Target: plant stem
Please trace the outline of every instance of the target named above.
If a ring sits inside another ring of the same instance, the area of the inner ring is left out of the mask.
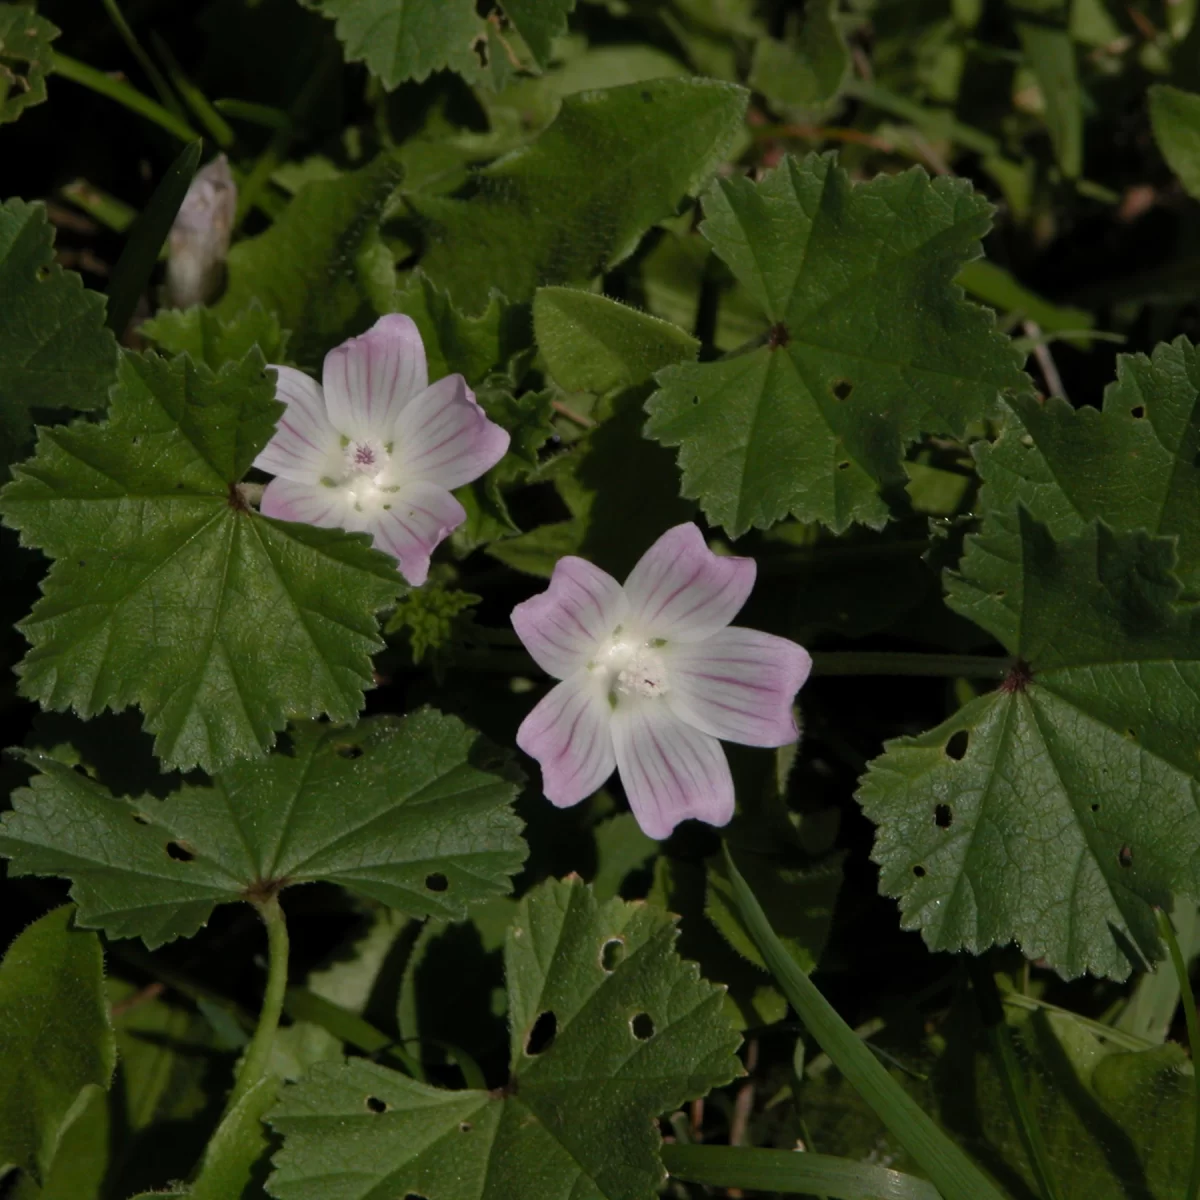
[[[124,81],[56,51],[52,58],[52,69],[54,73],[90,89],[115,101],[135,113],[153,122],[186,142],[196,141],[200,135],[186,122]]]
[[[1196,1005],[1187,967],[1171,920],[1166,912],[1159,908],[1155,910],[1160,935],[1167,946],[1179,983],[1193,1065],[1195,1068],[1200,1050],[1200,1023],[1197,1016]],[[1200,1193],[1200,1070],[1194,1070],[1194,1083],[1197,1090],[1197,1099],[1193,1139],[1191,1172],[1185,1200],[1196,1200]]]
[[[1008,658],[995,656],[909,653],[903,652],[850,652],[819,652],[813,655],[813,674],[825,675],[856,676],[928,676],[1002,679],[1013,666]]]
[[[284,915],[276,895],[254,903],[266,926],[268,941],[268,971],[266,987],[257,1026],[237,1074],[234,1087],[226,1106],[226,1113],[230,1112],[237,1104],[265,1074],[283,1007],[287,985],[289,940]]]

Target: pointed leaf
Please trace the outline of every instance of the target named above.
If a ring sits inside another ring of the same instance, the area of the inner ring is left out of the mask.
[[[243,360],[257,345],[267,363],[282,363],[286,361],[287,334],[281,329],[277,315],[264,309],[256,300],[234,317],[221,317],[212,309],[198,306],[183,310],[163,310],[139,326],[138,333],[169,355],[188,353],[193,360],[217,371],[227,363]]]
[[[108,1088],[115,1064],[115,1043],[104,994],[103,957],[97,935],[71,928],[72,906],[55,909],[24,931],[9,948],[0,967],[0,1167],[16,1166],[41,1182],[49,1170],[64,1129],[95,1088]]]
[[[374,614],[398,594],[400,582],[391,559],[367,546],[365,536],[270,520],[249,509],[235,486],[271,433],[279,411],[272,377],[256,353],[215,373],[188,360],[125,355],[107,423],[42,430],[36,454],[0,494],[0,512],[28,543],[57,558],[31,615],[21,625],[33,646],[20,667],[22,693],[53,709],[73,708],[83,716],[139,704],[156,739],[156,753],[168,766],[217,768],[239,757],[262,754],[289,717],[327,714],[341,722],[356,717],[372,679],[370,654],[381,646]]]
[[[33,6],[2,3],[0,7],[0,124],[15,121],[24,109],[46,101],[46,78],[51,70],[53,56],[52,43],[62,32],[49,21],[39,16]]]
[[[1185,91],[1166,85],[1155,85],[1149,89],[1149,105],[1155,139],[1169,165],[1192,196],[1200,199],[1200,94]]]
[[[294,726],[288,752],[231,767],[207,787],[187,786],[165,798],[122,798],[47,755],[28,755],[41,773],[13,795],[13,811],[0,819],[0,853],[12,858],[11,873],[70,877],[82,922],[118,937],[140,936],[151,947],[194,932],[206,922],[214,906],[316,880],[339,883],[409,914],[461,918],[471,902],[506,892],[525,855],[519,822],[508,806],[519,788],[509,775],[493,771],[507,762],[455,719],[425,708],[404,718],[379,717],[347,730],[316,722]]]
[[[919,168],[854,186],[831,156],[811,156],[800,163],[790,158],[756,184],[746,178],[719,179],[705,195],[703,233],[761,307],[771,330],[764,346],[715,362],[672,366],[658,375],[660,390],[648,403],[647,435],[680,450],[684,495],[700,500],[707,516],[736,536],[791,515],[842,531],[855,521],[880,528],[889,517],[880,489],[904,487],[903,450],[920,432],[963,434],[968,424],[993,411],[1002,390],[1024,391],[1028,384],[1010,341],[996,331],[991,313],[965,301],[953,279],[964,264],[979,256],[979,240],[990,226],[990,206],[959,178],[929,179]]]
[[[427,245],[421,268],[470,313],[486,306],[490,289],[497,289],[512,302],[528,301],[540,284],[581,284],[629,256],[652,223],[673,214],[680,200],[695,193],[723,160],[741,126],[748,95],[743,89],[707,78],[664,79],[567,96],[554,123],[533,143],[506,156],[479,173],[475,193],[468,199],[410,196],[410,204],[424,220]]]
[[[673,918],[652,906],[613,900],[601,905],[579,880],[543,884],[523,900],[507,936],[506,959],[511,1027],[511,1074],[508,1086],[495,1092],[439,1090],[362,1060],[316,1067],[302,1084],[287,1089],[270,1122],[285,1139],[267,1190],[281,1200],[427,1195],[443,1200],[481,1200],[485,1196],[569,1196],[576,1200],[653,1200],[665,1178],[654,1117],[734,1077],[738,1036],[721,1015],[722,991],[700,979],[696,967],[677,958]]]

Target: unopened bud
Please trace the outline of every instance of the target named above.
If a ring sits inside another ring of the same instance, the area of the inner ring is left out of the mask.
[[[222,287],[237,202],[237,189],[226,158],[223,153],[199,171],[194,178],[173,224],[169,237],[164,304],[171,308],[185,308],[213,301]]]

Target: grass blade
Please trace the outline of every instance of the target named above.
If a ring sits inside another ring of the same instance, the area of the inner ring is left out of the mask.
[[[737,869],[726,845],[723,849],[735,899],[746,924],[770,970],[814,1038],[947,1200],[1002,1200],[1002,1194],[974,1162],[916,1104],[828,1002],[779,941],[751,889]]]
[[[199,162],[201,143],[197,141],[186,147],[177,157],[160,182],[147,206],[132,225],[123,250],[113,270],[108,293],[107,323],[117,337],[121,337],[134,313],[140,296],[146,287],[175,217],[184,199]]]
[[[831,1200],[939,1200],[939,1192],[927,1181],[889,1169],[828,1155],[778,1150],[696,1145],[667,1144],[662,1147],[662,1160],[673,1177],[714,1187],[747,1189],[788,1194],[822,1195]]]

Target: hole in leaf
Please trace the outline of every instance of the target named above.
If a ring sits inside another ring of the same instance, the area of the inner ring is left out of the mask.
[[[655,1029],[653,1020],[649,1014],[644,1011],[635,1015],[630,1022],[630,1027],[634,1037],[640,1040],[647,1040],[654,1035]]]
[[[370,1112],[378,1114],[386,1112],[389,1107],[385,1101],[375,1096],[368,1096],[365,1101],[366,1107]]]
[[[960,730],[951,736],[945,747],[945,754],[950,758],[957,761],[961,761],[967,752],[969,741],[969,733],[965,730]]]
[[[998,589],[992,594],[994,599],[1003,599],[1006,595],[1006,589],[1000,588],[1002,589]]]
[[[166,853],[173,859],[180,862],[190,862],[194,860],[195,855],[188,849],[177,841],[172,841],[166,844]]]
[[[850,468],[851,464],[849,460],[843,460],[837,464],[837,470],[846,470]]]
[[[81,763],[77,763],[73,765],[74,772],[88,778],[88,772],[86,767]]]
[[[441,873],[432,873],[424,880],[424,885],[427,890],[437,893],[441,893],[448,890],[449,882],[446,876]]]
[[[351,743],[346,743],[337,746],[336,751],[339,757],[351,760],[356,759],[362,756],[364,752],[361,746]]]
[[[468,1122],[463,1122],[459,1123],[459,1128],[460,1132],[464,1133],[468,1133],[472,1130],[472,1125]]]
[[[645,103],[653,103],[653,96],[651,92],[647,90],[643,90],[640,94],[641,100]]]
[[[1133,858],[1132,847],[1125,845],[1119,849],[1118,859],[1119,863],[1122,868],[1128,868],[1132,866]]]
[[[926,875],[926,869],[922,866],[918,864],[913,867],[913,873],[916,878],[924,878]]]
[[[602,968],[607,972],[612,972],[624,958],[625,945],[622,939],[614,938],[607,941],[602,945],[600,959]]]
[[[529,1056],[537,1056],[544,1052],[552,1045],[557,1033],[557,1020],[555,1014],[550,1011],[545,1011],[538,1016],[526,1039],[525,1046],[525,1053]]]
[[[693,396],[692,401],[693,406],[699,406],[700,401],[698,396]]]
[[[1100,803],[1092,803],[1090,807],[1092,812],[1098,812],[1100,808]]]
[[[479,62],[480,66],[486,68],[488,64],[488,46],[486,37],[482,34],[473,39],[471,47]]]
[[[849,398],[853,391],[854,386],[852,382],[846,379],[836,379],[830,385],[830,389],[835,398],[843,401]]]
[[[148,818],[139,813],[134,813],[132,816],[133,821],[138,824],[144,826],[150,823],[149,822]]]
[[[428,1200],[424,1195],[412,1192],[404,1194],[403,1200]]]
[[[942,829],[946,829],[950,827],[952,823],[953,817],[952,811],[948,805],[944,804],[938,804],[935,809],[935,822],[938,827]]]
[[[1131,415],[1136,419],[1143,419],[1147,413],[1144,405],[1138,405],[1131,409]]]

